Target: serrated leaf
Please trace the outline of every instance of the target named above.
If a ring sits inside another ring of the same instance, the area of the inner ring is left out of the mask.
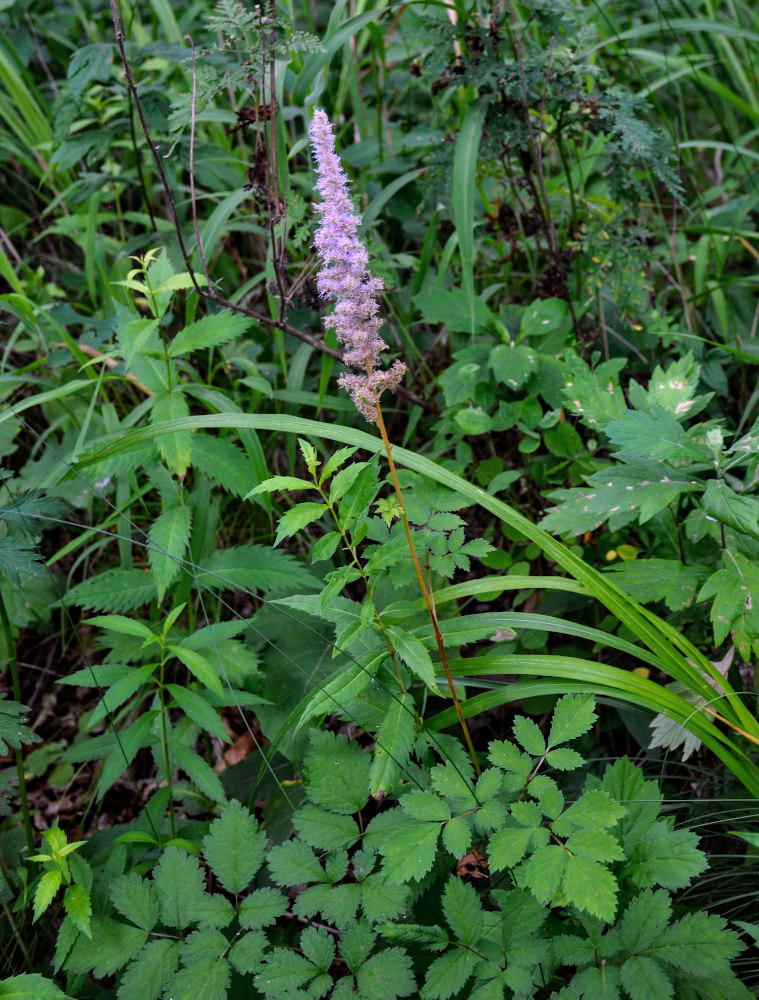
[[[279,491],[302,490],[314,490],[314,483],[298,477],[288,476],[275,476],[266,479],[253,488],[245,498],[266,493],[266,494]]]
[[[147,943],[134,961],[130,963],[121,980],[118,991],[118,1000],[159,1000],[163,993],[164,988],[175,971],[179,963],[180,942],[163,939],[157,939]]]
[[[531,758],[512,743],[504,741],[492,741],[489,745],[489,759],[494,765],[525,779],[529,776],[533,766],[533,762]]]
[[[32,744],[41,742],[41,737],[34,733],[26,724],[30,708],[16,701],[7,701],[5,692],[0,692],[0,756],[5,756],[9,748],[18,749],[24,744]]]
[[[258,821],[237,801],[233,799],[218,819],[213,822],[203,842],[203,855],[222,886],[230,892],[237,893],[247,887],[263,863],[266,846],[266,835],[258,829]]]
[[[723,918],[700,911],[693,911],[663,932],[655,946],[655,956],[673,967],[687,972],[689,977],[700,977],[708,982],[722,978],[735,981],[729,964],[732,959],[745,949],[736,933],[727,929],[726,922]]]
[[[689,830],[672,830],[667,821],[661,820],[650,825],[640,842],[634,846],[629,862],[628,871],[630,879],[639,887],[649,887],[658,885],[671,890],[683,888],[708,867],[707,857],[697,848],[698,838]]]
[[[736,550],[732,550],[723,553],[723,568],[712,574],[701,589],[698,596],[699,602],[714,597],[710,617],[714,632],[715,643],[718,647],[730,632],[742,657],[747,660],[751,659],[753,645],[759,635],[759,568]]]
[[[611,872],[601,864],[588,858],[570,854],[567,858],[562,883],[562,888],[568,900],[579,909],[608,922],[613,920],[616,910],[617,882]]]
[[[39,974],[24,974],[0,980],[0,999],[5,1000],[74,1000],[69,995],[65,993],[52,981]]]
[[[46,871],[41,877],[36,889],[34,899],[33,924],[46,911],[61,886],[62,880],[62,873],[60,869],[55,869],[50,871]]]
[[[214,590],[235,589],[272,593],[290,593],[301,590],[312,590],[319,587],[319,582],[308,570],[299,559],[288,553],[278,551],[266,546],[250,544],[227,548],[200,561],[197,578],[198,585]]]
[[[144,685],[150,681],[158,665],[153,663],[138,667],[124,667],[124,675],[104,692],[98,704],[91,714],[86,727],[92,729],[105,717],[114,711],[126,701]]]
[[[414,789],[403,796],[401,800],[401,808],[406,815],[417,820],[428,820],[442,823],[450,819],[451,813],[449,806],[441,799],[430,792]]]
[[[231,972],[228,960],[218,954],[215,958],[208,958],[192,963],[188,968],[180,970],[170,980],[166,993],[173,1000],[226,1000],[231,977]]]
[[[192,518],[189,506],[185,504],[167,507],[151,524],[148,534],[149,543],[148,552],[149,563],[154,576],[159,604],[162,600],[168,587],[180,572],[189,541]]]
[[[298,953],[285,948],[276,948],[269,952],[261,972],[255,976],[255,987],[268,997],[278,1000],[303,986],[319,974],[319,970],[306,958]],[[299,1000],[301,996],[305,996],[309,994],[298,994]]]
[[[546,749],[546,745],[545,740],[539,728],[534,721],[523,716],[515,717],[513,725],[514,737],[526,751],[534,756],[540,756],[544,754]]]
[[[369,465],[368,461],[367,462],[354,463],[342,469],[335,475],[330,484],[329,501],[332,505],[341,501],[353,485],[363,469]]]
[[[629,959],[621,965],[620,974],[621,983],[632,1000],[666,1000],[674,995],[673,986],[671,981],[660,964],[648,955],[631,955]]]
[[[226,343],[242,335],[253,324],[251,318],[227,309],[223,309],[218,312],[207,315],[196,321],[187,325],[176,334],[169,345],[168,353],[171,358],[182,356],[200,349],[206,349]]]
[[[174,684],[167,684],[166,689],[172,696],[177,706],[201,729],[216,737],[223,742],[232,742],[227,731],[216,710],[209,703],[203,696],[203,694],[182,686]]]
[[[692,605],[708,571],[704,565],[685,565],[677,559],[650,558],[652,559],[637,559],[615,564],[607,569],[613,576],[614,582],[631,597],[644,604],[660,601],[664,601],[670,611],[679,611]]]
[[[488,849],[489,864],[491,869],[496,871],[515,867],[523,858],[532,840],[534,831],[525,827],[511,824],[493,834],[490,840]]]
[[[368,1000],[393,1000],[398,997],[404,997],[413,993],[416,987],[410,958],[402,948],[392,947],[383,949],[380,953],[374,955],[361,965],[356,973],[356,982],[361,995]]]
[[[202,794],[217,803],[226,804],[227,797],[220,780],[208,763],[196,752],[182,743],[176,742],[171,746],[171,754],[176,765],[185,772]]]
[[[194,922],[193,909],[204,893],[203,876],[196,859],[173,847],[166,847],[153,873],[153,885],[163,923],[182,930]]]
[[[134,610],[156,598],[156,588],[152,577],[147,569],[112,569],[99,574],[70,588],[61,600],[62,606],[77,605],[97,611],[124,612]]]
[[[558,748],[547,753],[545,759],[546,763],[553,768],[560,771],[565,771],[574,770],[580,767],[585,763],[584,759],[580,754],[573,750],[568,748]]]
[[[0,539],[0,572],[4,573],[14,586],[20,586],[22,578],[42,572],[41,555],[32,543],[21,538],[6,535]]]
[[[497,346],[490,352],[488,364],[496,379],[513,391],[521,388],[538,369],[538,359],[535,351],[525,345],[502,344]]]
[[[359,745],[342,734],[338,735],[322,731],[313,733],[304,764],[305,783],[310,798],[324,808],[347,816],[357,812],[366,805],[369,774],[371,763],[369,756],[362,752]]]
[[[409,825],[388,835],[380,845],[380,850],[385,857],[384,874],[390,883],[400,883],[421,878],[431,869],[435,856],[441,825],[434,823]]]
[[[147,933],[141,929],[115,921],[108,917],[93,916],[91,926],[92,934],[96,947],[84,935],[79,936],[64,964],[65,970],[70,973],[85,974],[91,971],[96,979],[100,979],[112,975],[129,962],[140,952],[147,938]]]
[[[702,499],[702,505],[706,513],[726,525],[755,539],[759,539],[759,501],[751,497],[738,494],[720,480],[712,479],[707,482],[705,492]]]
[[[140,928],[148,932],[152,930],[158,920],[159,912],[158,902],[153,893],[151,884],[135,873],[129,873],[116,879],[111,886],[110,893],[111,901],[118,912]]]
[[[235,909],[230,901],[220,893],[205,893],[195,905],[194,913],[199,929],[221,929],[227,927],[235,917]]]
[[[0,506],[0,519],[28,538],[35,538],[42,534],[47,519],[57,519],[63,517],[69,510],[68,504],[56,497],[47,496],[41,489],[22,490],[14,496],[8,497],[6,493]]]
[[[231,964],[237,971],[245,973],[255,973],[260,969],[262,960],[267,943],[267,938],[261,930],[248,932],[236,940],[229,953],[229,960]]]
[[[683,427],[674,417],[661,408],[654,405],[651,413],[636,411],[627,411],[622,418],[611,422],[605,429],[613,444],[618,447],[618,456],[625,461],[639,459],[658,461],[672,461],[685,459],[698,462],[709,461],[709,453],[702,447],[690,440]]]
[[[162,459],[175,476],[184,477],[191,462],[192,444],[192,433],[188,430],[179,430],[164,434],[160,434],[157,439],[157,445]],[[189,408],[186,398],[180,389],[171,392],[161,391],[154,396],[151,412],[151,424],[155,425],[169,421],[189,417]]]
[[[458,948],[447,952],[432,962],[426,973],[424,986],[420,994],[423,1000],[445,1000],[461,990],[474,971],[474,956],[470,949]]]
[[[564,874],[567,861],[567,856],[562,846],[551,844],[539,848],[520,869],[524,876],[524,881],[539,901],[544,903],[549,901],[557,892]]]
[[[455,857],[460,858],[467,852],[471,844],[472,836],[472,832],[466,820],[462,817],[455,817],[443,826],[442,833],[442,838],[445,849]]]
[[[138,637],[144,639],[154,639],[154,634],[148,626],[142,622],[127,618],[120,615],[106,615],[84,620],[84,624],[93,625],[115,633]]]
[[[626,812],[625,807],[613,800],[603,791],[599,789],[595,789],[584,792],[580,799],[570,805],[553,824],[553,832],[558,836],[567,836],[579,828],[603,829],[613,826]]]
[[[267,862],[273,881],[282,886],[295,886],[307,881],[320,882],[326,882],[328,879],[313,850],[301,840],[295,839],[273,847],[267,857]]]
[[[448,880],[443,894],[442,905],[443,912],[447,922],[458,942],[470,947],[474,946],[482,935],[484,926],[484,914],[479,898],[473,886],[456,877],[452,877]]]
[[[549,747],[554,747],[561,743],[570,741],[589,731],[592,727],[597,718],[593,694],[582,694],[573,696],[564,696],[557,703],[554,710],[548,742]]]
[[[113,743],[105,755],[104,765],[98,781],[97,790],[97,795],[100,799],[109,788],[113,785],[129,766],[139,750],[149,745],[153,740],[151,729],[158,712],[152,711],[143,713],[135,722],[120,732],[118,740],[114,739]]]
[[[241,902],[239,912],[240,925],[245,929],[259,929],[274,923],[288,908],[289,904],[288,899],[276,890],[270,887],[265,887],[251,891]]]
[[[626,363],[625,358],[616,358],[599,365],[592,371],[584,361],[576,356],[568,356],[567,367],[570,373],[565,382],[563,393],[569,410],[580,417],[583,422],[592,429],[604,429],[612,420],[622,417],[627,408],[624,396],[619,386],[619,373]]]
[[[385,630],[397,654],[406,666],[434,693],[438,693],[433,663],[427,650],[419,639],[397,626],[388,626]]]
[[[320,519],[328,509],[327,504],[308,501],[297,504],[280,517],[274,543],[276,547],[283,538],[290,537],[310,524]]]
[[[215,667],[207,657],[192,649],[174,644],[167,644],[166,649],[184,664],[193,676],[205,687],[218,694],[222,694],[223,690],[222,684]]]
[[[386,794],[392,791],[399,776],[406,766],[413,747],[416,725],[412,696],[407,692],[394,700],[384,716],[375,737],[375,748],[369,776],[369,794],[376,798],[380,791]]]
[[[329,851],[350,846],[359,838],[359,830],[355,820],[350,816],[327,811],[316,806],[306,805],[294,815],[294,825],[301,838],[313,847]]]

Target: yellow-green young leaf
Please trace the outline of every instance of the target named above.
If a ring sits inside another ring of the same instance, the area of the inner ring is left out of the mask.
[[[173,655],[177,657],[204,686],[221,695],[223,688],[215,668],[207,658],[194,650],[173,644],[169,644],[167,648]]]
[[[166,508],[152,523],[149,530],[149,544],[148,557],[158,593],[158,603],[162,601],[168,587],[179,573],[189,540],[192,518],[189,506],[176,504]]]
[[[190,430],[179,430],[166,434],[160,435],[157,442],[160,454],[171,471],[178,476],[184,476],[191,462],[192,444],[192,436]],[[151,412],[151,424],[156,424],[189,416],[189,408],[185,396],[178,388],[171,392],[160,392],[155,395]]]
[[[225,309],[220,312],[208,315],[193,323],[189,324],[174,337],[169,347],[169,357],[181,356],[200,349],[207,349],[231,341],[244,333],[253,324],[250,318]]]
[[[34,902],[33,923],[45,912],[55,896],[62,882],[62,873],[60,869],[46,872],[42,875],[35,892]]]
[[[89,938],[91,938],[90,921],[92,910],[90,895],[83,885],[74,884],[67,887],[64,894],[64,906],[67,913],[77,928]]]

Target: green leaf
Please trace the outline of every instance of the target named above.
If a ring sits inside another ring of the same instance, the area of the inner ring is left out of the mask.
[[[236,940],[229,953],[229,959],[231,964],[237,971],[245,973],[255,973],[260,969],[262,960],[267,943],[267,938],[261,930],[248,932]]]
[[[24,744],[31,744],[41,742],[41,738],[26,725],[30,708],[16,701],[7,701],[5,692],[0,692],[0,756],[6,756],[9,748],[18,749]]]
[[[34,544],[20,538],[6,535],[0,539],[0,572],[4,573],[13,586],[19,587],[23,577],[40,573],[42,569],[41,562],[41,556]]]
[[[87,619],[83,622],[115,633],[128,635],[146,639],[154,639],[155,635],[149,627],[142,622],[133,620],[120,615],[108,615]]]
[[[180,572],[189,541],[192,519],[189,505],[176,505],[168,506],[151,524],[148,534],[149,543],[148,552],[149,563],[154,576],[159,604],[162,600],[168,587]]]
[[[544,903],[548,902],[557,892],[563,878],[567,861],[567,856],[562,846],[551,844],[537,850],[520,869],[524,876],[523,883],[528,886],[538,900]]]
[[[275,476],[266,479],[251,490],[245,499],[255,495],[272,493],[279,491],[302,490],[313,490],[315,487],[313,482],[301,478],[290,476]]]
[[[397,626],[388,626],[385,631],[391,642],[395,651],[402,661],[416,676],[420,678],[433,693],[439,694],[435,678],[435,670],[429,654],[419,639]]]
[[[498,831],[491,837],[488,848],[490,868],[494,871],[515,867],[523,858],[532,840],[534,831],[521,825],[512,825],[510,820],[509,825]]]
[[[673,830],[668,820],[661,820],[650,825],[640,842],[636,844],[630,857],[627,872],[634,884],[640,887],[659,885],[671,890],[681,889],[690,884],[694,877],[702,873],[708,866],[707,857],[697,848],[698,838],[689,830]]]
[[[447,952],[432,962],[425,975],[425,983],[421,993],[422,1000],[445,1000],[462,989],[465,983],[473,973],[475,960],[473,953],[467,948],[457,948]]]
[[[469,299],[466,293],[459,289],[437,289],[433,291],[421,292],[413,297],[413,303],[427,322],[434,325],[445,324],[449,331],[470,333],[472,326],[472,313]],[[492,313],[484,301],[476,296],[473,304],[475,325],[479,328],[485,328],[492,319]]]
[[[171,978],[165,994],[173,1000],[226,1000],[231,977],[230,961],[218,953],[215,957],[209,957],[193,962],[185,969],[180,970]]]
[[[551,727],[548,740],[548,747],[554,747],[561,743],[570,741],[588,732],[592,727],[597,718],[593,694],[583,694],[574,696],[563,696],[557,703],[554,709]]]
[[[531,758],[512,743],[504,741],[492,741],[489,745],[489,759],[494,765],[508,772],[513,773],[526,780],[533,768],[533,762]]]
[[[414,789],[403,796],[401,800],[401,808],[406,815],[417,820],[427,820],[442,823],[447,822],[451,816],[450,808],[444,801],[431,792]]]
[[[206,657],[192,649],[174,644],[167,644],[167,651],[171,653],[184,664],[193,676],[208,689],[222,695],[223,688],[214,665]]]
[[[154,739],[151,733],[153,723],[157,715],[157,711],[150,711],[142,714],[135,722],[119,733],[117,741],[114,736],[112,745],[105,755],[103,770],[98,781],[97,792],[98,798],[102,797],[109,788],[113,785],[129,766],[139,750],[149,745]],[[91,739],[90,744],[95,742]]]
[[[267,857],[267,862],[273,881],[282,886],[295,886],[307,881],[320,882],[326,882],[328,879],[313,850],[300,839],[295,839],[276,846],[271,849]]]
[[[137,926],[148,932],[152,930],[158,920],[159,912],[158,901],[153,893],[151,884],[137,874],[133,872],[117,878],[111,886],[110,893],[111,900],[117,911]]]
[[[563,394],[570,412],[579,416],[585,424],[594,430],[603,429],[612,421],[626,414],[627,408],[623,393],[619,387],[619,373],[626,363],[625,358],[616,358],[599,365],[593,370],[579,357],[571,355],[567,359],[567,367],[570,373],[565,382]]]
[[[4,496],[0,508],[0,520],[16,529],[20,534],[32,539],[40,536],[48,519],[57,519],[63,517],[69,510],[68,504],[56,497],[47,496],[41,489],[22,490],[13,497]]]
[[[33,924],[46,911],[61,886],[62,880],[62,871],[56,868],[50,871],[46,871],[41,877],[36,889],[34,899]]]
[[[314,847],[327,851],[350,846],[359,838],[359,830],[355,820],[351,816],[341,815],[321,809],[316,806],[306,805],[294,815],[294,827],[304,841]]]
[[[331,504],[335,504],[342,500],[348,491],[353,485],[363,469],[369,465],[368,461],[367,462],[354,463],[340,470],[334,477],[330,484],[329,501]]]
[[[114,711],[142,687],[150,681],[157,667],[155,662],[138,667],[123,666],[124,675],[105,691],[100,701],[92,713],[86,727],[90,729],[95,726],[105,717]]]
[[[759,633],[759,568],[734,549],[723,552],[723,568],[712,574],[702,588],[698,596],[699,601],[714,597],[710,615],[714,633],[715,644],[719,646],[731,631],[741,656],[749,661]]]
[[[582,766],[585,762],[583,757],[574,750],[566,748],[560,748],[548,752],[545,757],[546,763],[556,770],[567,771],[576,769]]]
[[[431,868],[435,858],[440,828],[438,823],[409,825],[392,833],[381,842],[380,849],[385,858],[384,872],[387,880],[391,883],[401,883],[414,879],[421,879]]]
[[[251,318],[227,309],[223,309],[218,312],[203,317],[198,321],[188,324],[176,334],[169,346],[168,353],[171,358],[185,355],[200,349],[206,349],[226,343],[242,335],[253,324]]]
[[[221,884],[229,892],[237,893],[247,887],[263,863],[266,845],[266,835],[258,829],[257,820],[235,799],[229,804],[220,817],[213,822],[203,842],[203,855]]]
[[[613,825],[623,816],[626,811],[625,807],[613,800],[603,791],[599,789],[586,791],[576,802],[571,804],[553,824],[553,832],[558,836],[566,836],[578,829],[584,827],[595,829],[604,829]]]
[[[514,737],[527,752],[536,757],[542,756],[546,750],[546,745],[545,740],[538,726],[534,721],[523,716],[515,717],[513,725]]]
[[[464,817],[454,817],[443,826],[442,833],[443,844],[446,850],[455,857],[459,858],[466,854],[471,844],[472,838],[472,830]]]
[[[319,484],[322,485],[328,478],[350,459],[357,450],[355,447],[345,447],[339,449],[331,455],[325,464],[319,477]]]
[[[277,551],[267,546],[247,544],[221,550],[200,561],[197,578],[198,585],[215,590],[229,589],[273,593],[289,593],[319,588],[319,582],[308,570],[298,558],[288,553]]]
[[[416,731],[416,721],[411,694],[407,692],[399,697],[396,697],[384,715],[375,737],[375,748],[369,778],[369,793],[374,799],[381,793],[387,794],[392,791],[399,776],[403,773],[412,750]]]
[[[484,916],[481,903],[473,886],[458,878],[452,877],[447,882],[443,895],[442,908],[447,922],[458,942],[470,947],[474,947],[483,933],[484,923]]]
[[[232,742],[224,725],[219,716],[218,711],[211,706],[201,692],[197,692],[185,687],[173,684],[167,684],[166,689],[173,697],[176,704],[199,728],[214,736],[223,742]]]
[[[536,353],[526,345],[502,344],[495,347],[490,353],[488,364],[497,380],[513,391],[521,388],[538,368],[538,361]]]
[[[0,999],[5,1000],[74,1000],[69,995],[65,993],[52,981],[39,974],[24,974],[7,978],[0,981]]]
[[[254,979],[256,988],[273,1000],[282,1000],[289,992],[298,990],[319,974],[320,970],[305,957],[288,949],[276,948],[269,952],[262,970]],[[298,1000],[310,995],[305,993],[297,993]]]
[[[158,1000],[163,995],[164,989],[179,964],[180,942],[163,939],[158,939],[147,942],[134,961],[130,963],[121,980],[118,991],[118,1000]]]
[[[270,887],[264,887],[253,891],[247,894],[240,904],[239,913],[240,924],[243,928],[252,930],[262,928],[272,924],[288,909],[289,903],[288,899],[278,891]]]
[[[623,417],[607,425],[606,432],[614,445],[618,446],[618,456],[624,460],[644,459],[650,461],[663,461],[692,460],[698,462],[709,461],[709,451],[689,439],[682,425],[672,415],[654,405],[651,413],[636,411],[627,411]]]
[[[362,964],[356,973],[356,982],[361,995],[368,1000],[394,1000],[394,998],[408,996],[414,992],[416,987],[410,958],[402,948],[389,947],[372,956]]]
[[[578,908],[607,922],[612,921],[616,912],[617,881],[608,869],[601,864],[586,857],[571,855],[567,856],[562,884],[562,888],[569,902]]]
[[[707,482],[702,504],[706,513],[726,525],[754,539],[759,541],[759,501],[751,497],[740,495],[735,492],[723,482],[712,478]]]
[[[138,928],[123,924],[109,918],[95,915],[91,921],[92,941],[80,934],[63,966],[68,973],[85,974],[91,971],[97,980],[112,975],[119,969],[135,958],[142,948],[147,938],[146,932]]]
[[[658,962],[646,955],[631,955],[629,959],[621,965],[620,974],[621,983],[632,1000],[661,1000],[673,996],[673,989],[672,982]]]
[[[157,443],[162,459],[175,476],[184,477],[190,464],[192,449],[192,433],[188,430],[175,430],[167,434],[158,436]],[[162,391],[155,394],[151,411],[151,425],[189,417],[189,407],[185,396],[178,388],[171,392]]]
[[[308,501],[296,505],[280,517],[274,544],[278,545],[282,539],[293,535],[308,525],[320,519],[328,509],[327,504]]]
[[[614,582],[635,600],[645,604],[663,600],[670,611],[680,611],[692,605],[708,569],[702,565],[685,565],[678,559],[650,558],[652,559],[638,559],[616,563],[607,569],[613,576]]]
[[[475,296],[474,273],[474,207],[477,184],[477,171],[480,141],[490,97],[487,93],[471,104],[466,110],[456,139],[452,175],[452,202],[453,216],[459,243],[459,252],[463,289],[466,295],[469,320],[467,331],[473,335],[477,332],[475,315],[479,298]]]
[[[214,802],[226,804],[227,797],[220,780],[208,763],[196,752],[182,743],[174,742],[171,748],[171,754],[176,765],[187,774],[200,791],[203,794]]]
[[[82,884],[72,884],[67,887],[64,894],[64,905],[67,915],[78,929],[89,938],[91,938],[90,919],[92,912],[91,900],[89,891]]]
[[[131,611],[156,598],[156,588],[152,576],[144,569],[112,569],[99,574],[70,588],[60,602],[63,606],[76,605],[98,611],[109,611],[118,612]]]
[[[203,876],[196,859],[173,847],[166,847],[154,871],[153,884],[159,907],[160,916],[164,924],[183,930],[194,922],[194,907],[204,894],[204,885]]]
[[[323,731],[317,731],[312,734],[310,745],[304,761],[304,773],[306,789],[310,798],[319,805],[333,812],[350,815],[360,811],[366,804],[371,763],[368,755],[362,752],[358,743],[351,741],[343,734],[338,735]]]

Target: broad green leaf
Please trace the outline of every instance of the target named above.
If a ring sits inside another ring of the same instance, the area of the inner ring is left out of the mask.
[[[658,364],[654,370],[649,383],[647,394],[649,402],[679,419],[691,416],[696,412],[694,397],[698,387],[701,368],[695,361],[692,353],[688,352],[681,357],[672,362],[664,372]]]
[[[551,844],[542,847],[536,851],[520,869],[523,874],[522,884],[527,885],[539,901],[545,903],[552,899],[558,890],[565,872],[567,856],[562,846]]]
[[[233,800],[218,819],[213,822],[203,842],[203,855],[222,886],[230,892],[237,893],[247,887],[263,863],[266,845],[266,835],[258,829],[258,822],[238,801]]]
[[[164,989],[179,964],[180,942],[160,938],[148,942],[134,961],[130,963],[121,980],[118,991],[118,1000],[158,1000],[162,997]]]
[[[534,721],[523,716],[516,716],[513,725],[514,737],[527,752],[536,757],[542,756],[546,750],[546,745],[545,740],[538,726]]]
[[[405,814],[413,819],[443,823],[450,819],[451,813],[449,806],[441,799],[430,792],[415,789],[402,796],[401,807]]]
[[[108,918],[95,915],[91,921],[92,942],[82,934],[75,942],[69,955],[64,964],[65,970],[70,973],[85,974],[91,971],[96,979],[101,979],[110,976],[136,957],[147,939],[147,933],[141,929]]]
[[[299,838],[286,842],[271,849],[267,857],[267,863],[273,879],[276,884],[283,886],[295,886],[307,881],[324,882],[328,879],[313,850]]]
[[[394,1000],[398,997],[405,997],[413,994],[416,988],[411,960],[401,947],[384,948],[361,965],[356,974],[356,982],[361,996],[369,1000]]]
[[[92,907],[90,893],[83,885],[77,883],[67,886],[64,895],[64,905],[67,915],[78,929],[89,938],[91,938],[90,919],[92,912]]]
[[[330,503],[335,504],[342,500],[345,495],[354,483],[364,468],[368,466],[369,462],[352,463],[352,464],[343,468],[335,475],[330,484],[329,499]]]
[[[574,770],[582,766],[585,762],[584,758],[574,750],[566,748],[561,748],[547,752],[545,759],[547,764],[551,767],[557,770],[564,771]]]
[[[559,744],[570,741],[588,732],[592,727],[597,717],[594,698],[590,693],[586,695],[566,696],[560,699],[555,706],[548,740],[548,747],[555,747]]]
[[[620,969],[620,980],[631,1000],[663,1000],[673,996],[673,986],[671,980],[659,962],[647,955],[634,954],[630,956],[628,960],[623,963]]]
[[[161,919],[167,926],[183,930],[194,922],[194,906],[204,895],[204,879],[196,858],[188,855],[175,847],[166,847],[163,852],[159,861],[153,872],[153,887],[158,902]]]
[[[231,978],[231,971],[228,959],[218,952],[214,957],[208,957],[193,962],[186,968],[179,971],[171,978],[165,994],[173,1000],[227,1000],[229,986]]]
[[[335,957],[336,947],[334,938],[323,929],[311,926],[306,928],[301,935],[300,944],[301,950],[305,956],[310,961],[322,971],[328,971]]]
[[[443,826],[442,833],[443,844],[446,850],[456,858],[464,856],[471,845],[472,839],[472,830],[464,817],[454,817]]]
[[[651,461],[668,461],[689,460],[699,462],[709,462],[709,451],[690,440],[682,425],[670,414],[655,405],[651,414],[638,411],[627,411],[623,417],[607,425],[606,432],[618,450],[618,457],[626,461],[640,459]]]
[[[714,597],[710,614],[716,646],[720,645],[731,631],[735,642],[742,657],[747,661],[751,659],[752,651],[756,646],[759,633],[759,568],[736,550],[723,552],[723,568],[712,574],[701,589],[698,596],[699,602]]]
[[[341,667],[336,675],[322,684],[303,710],[295,728],[296,733],[316,715],[328,714],[342,708],[365,689],[382,663],[375,657],[373,663],[366,667],[361,661],[352,662],[347,668]]]
[[[626,359],[618,358],[605,362],[591,370],[583,360],[576,356],[569,356],[566,361],[570,373],[565,382],[563,393],[569,411],[578,416],[589,427],[594,430],[603,430],[610,422],[623,416],[627,410],[625,399],[619,385],[619,373],[626,363]]]
[[[729,962],[744,950],[744,946],[735,932],[727,929],[726,921],[721,917],[693,910],[661,934],[655,946],[655,956],[673,967],[685,971],[689,977],[700,977],[709,982],[724,978],[733,980]]]
[[[306,958],[298,953],[284,948],[275,948],[267,954],[265,963],[254,979],[255,985],[268,999],[279,1000],[288,995],[288,991],[296,991],[307,984],[319,974],[320,970]],[[304,992],[296,993],[299,999],[311,995]]]
[[[538,368],[538,360],[534,351],[525,345],[502,344],[495,347],[490,353],[488,364],[496,379],[513,391],[521,388]]]
[[[421,879],[431,868],[434,860],[441,826],[437,823],[409,825],[387,836],[380,844],[380,849],[385,858],[384,872],[387,880],[392,883],[400,883],[415,879]]]
[[[24,744],[32,744],[41,742],[41,738],[26,724],[30,708],[17,702],[5,700],[6,696],[5,692],[0,692],[0,756],[6,756],[9,748],[18,749]]]
[[[515,774],[524,779],[528,777],[533,767],[533,762],[530,757],[511,742],[501,741],[492,741],[489,745],[489,752],[488,756],[491,762],[498,767]]]
[[[159,451],[165,463],[176,476],[183,477],[186,473],[191,461],[192,445],[192,433],[188,430],[177,430],[167,435],[161,435],[157,440]],[[155,394],[151,414],[151,424],[155,424],[188,417],[189,409],[186,397],[179,389],[169,392],[163,391]]]
[[[366,804],[368,793],[368,783],[371,764],[369,756],[361,750],[359,744],[348,739],[344,734],[336,735],[330,732],[318,731],[312,734],[310,745],[304,761],[304,777],[309,798],[325,809],[348,816],[360,811]]]
[[[597,861],[606,863],[625,859],[625,855],[616,838],[603,830],[595,829],[583,829],[571,835],[565,843],[565,847],[571,854]]]
[[[723,482],[712,478],[707,482],[702,504],[706,513],[726,525],[754,539],[759,541],[759,501],[751,497],[738,494]]]
[[[313,847],[329,851],[350,846],[358,839],[360,833],[355,820],[350,815],[341,815],[321,809],[316,806],[307,805],[299,810],[294,817],[294,825],[301,838]]]
[[[244,499],[260,494],[294,490],[313,490],[315,486],[313,482],[300,478],[291,476],[275,476],[267,479],[260,483],[247,494]]]
[[[680,611],[692,605],[708,571],[707,567],[699,564],[685,565],[678,559],[650,558],[652,559],[638,559],[616,563],[609,568],[609,572],[613,575],[615,583],[634,599],[645,604],[663,600],[670,611]]]
[[[515,867],[523,858],[532,840],[534,831],[521,825],[513,825],[509,825],[498,831],[492,836],[489,843],[488,854],[490,868],[494,871]]]
[[[631,900],[627,906],[614,932],[614,939],[618,938],[629,953],[643,952],[655,946],[668,926],[672,915],[672,905],[669,895],[662,890],[652,891],[646,890]]]
[[[171,653],[182,662],[197,680],[211,691],[221,694],[223,690],[215,665],[206,657],[194,650],[174,644],[167,644],[167,651]]]
[[[570,854],[567,858],[562,884],[562,888],[568,900],[579,909],[608,922],[613,920],[616,910],[617,882],[609,870],[601,864],[588,858]]]
[[[423,1000],[445,1000],[461,990],[474,971],[475,958],[471,950],[467,948],[454,948],[432,962],[426,973],[424,986],[420,994]]]
[[[247,973],[254,973],[259,971],[267,942],[266,936],[260,931],[252,931],[237,938],[229,952],[229,960],[232,966],[240,972]]]
[[[218,312],[204,316],[199,320],[187,325],[177,333],[170,343],[168,352],[170,357],[182,356],[200,349],[206,349],[226,343],[242,335],[253,324],[251,318],[227,309],[223,309]]]
[[[482,905],[473,886],[456,877],[452,877],[448,880],[443,894],[442,907],[445,918],[457,941],[469,947],[474,947],[483,933],[484,925],[484,917]]]
[[[0,980],[0,999],[5,1000],[74,1000],[69,995],[65,993],[52,981],[39,974],[24,974]]]
[[[289,902],[286,896],[271,887],[262,887],[247,894],[240,904],[239,915],[240,924],[243,928],[251,930],[262,928],[273,924],[289,908]]]
[[[667,820],[659,820],[647,829],[641,841],[633,847],[626,873],[638,887],[662,886],[670,891],[687,887],[694,878],[708,867],[707,857],[698,847],[698,838],[689,830],[673,830]]]
[[[584,827],[594,829],[603,829],[611,827],[625,814],[626,810],[621,804],[609,798],[605,791],[598,789],[593,789],[583,793],[581,797],[569,806],[553,824],[553,831],[557,836],[564,837]]]
[[[470,333],[472,328],[472,315],[469,298],[465,292],[459,289],[438,289],[433,291],[422,292],[414,296],[413,302],[427,323],[434,325],[445,324],[451,332],[463,332]],[[482,299],[476,297],[473,304],[475,325],[479,328],[484,328],[493,318],[490,310]]]
[[[111,887],[110,892],[111,901],[120,914],[142,929],[148,932],[152,930],[158,920],[159,912],[158,902],[152,890],[152,884],[135,873],[131,872],[116,879]]]

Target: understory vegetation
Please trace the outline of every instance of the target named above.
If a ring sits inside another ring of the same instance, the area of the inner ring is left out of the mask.
[[[759,208],[759,13],[750,2],[488,3],[471,0],[293,2],[8,0],[0,27],[0,961],[0,996],[20,1000],[394,1000],[751,1000],[759,990],[759,726],[755,664],[759,651]]]

